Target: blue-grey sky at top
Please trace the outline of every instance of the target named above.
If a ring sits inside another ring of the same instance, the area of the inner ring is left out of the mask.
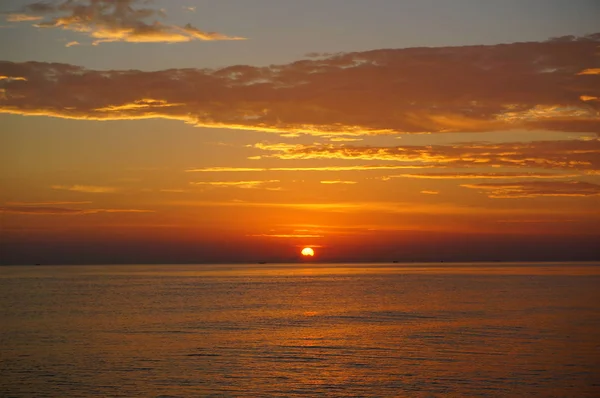
[[[189,42],[172,44],[160,43],[104,43],[98,46],[91,46],[91,39],[79,33],[55,29],[41,29],[32,27],[30,22],[13,23],[2,22],[0,32],[0,51],[3,60],[18,61],[30,60],[69,63],[95,69],[136,69],[153,70],[184,67],[219,67],[237,64],[263,65],[287,63],[302,58],[310,52],[362,51],[381,48],[426,47],[505,43],[520,41],[538,41],[557,36],[590,34],[600,30],[600,2],[593,0],[511,0],[493,1],[471,0],[369,0],[262,0],[176,1],[156,0],[152,6],[165,9],[167,13],[165,23],[181,25],[190,23],[202,30],[247,37],[246,41]],[[14,0],[0,4],[0,12],[16,11],[31,0]],[[77,40],[83,45],[66,48],[65,43]],[[197,7],[195,13],[184,9],[191,6]]]

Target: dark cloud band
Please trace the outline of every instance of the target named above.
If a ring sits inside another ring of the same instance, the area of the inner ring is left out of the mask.
[[[404,132],[476,132],[526,129],[600,133],[600,74],[594,72],[600,64],[598,49],[600,33],[583,38],[487,46],[432,48],[389,49],[335,55],[269,67],[233,66],[216,70],[200,69],[174,69],[151,72],[136,71],[97,71],[64,64],[29,62],[24,63],[0,62],[0,112],[69,118],[103,120],[147,118],[166,118],[182,120],[200,126],[266,131],[287,134],[342,135],[389,134]]]

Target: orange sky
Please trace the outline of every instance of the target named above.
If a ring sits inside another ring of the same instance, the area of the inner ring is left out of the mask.
[[[463,45],[458,41],[446,46],[357,49],[353,51],[305,53],[293,61],[266,66],[262,63],[214,67],[174,63],[171,67],[130,69],[117,63],[130,45],[153,60],[211,46],[213,56],[228,60],[232,52],[259,45],[275,54],[275,44],[249,44],[255,31],[224,24],[232,32],[211,32],[169,17],[184,11],[152,7],[133,0],[123,10],[101,1],[91,8],[53,8],[24,0],[6,12],[5,38],[45,31],[61,36],[23,42],[29,63],[12,54],[0,64],[0,179],[0,263],[65,263],[298,261],[300,248],[313,245],[317,254],[314,261],[586,260],[599,258],[594,246],[600,236],[600,77],[599,34],[533,40],[525,27],[520,43]],[[85,57],[65,56],[63,64],[44,59],[42,45],[75,51],[100,51],[115,57],[115,68],[106,68]],[[567,14],[557,36],[572,22]]]

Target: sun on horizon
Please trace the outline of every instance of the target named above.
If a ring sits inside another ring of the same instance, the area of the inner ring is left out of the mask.
[[[304,247],[301,252],[302,256],[307,257],[313,257],[315,254],[314,250],[310,247]]]

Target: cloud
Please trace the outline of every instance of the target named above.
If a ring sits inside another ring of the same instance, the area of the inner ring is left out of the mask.
[[[362,138],[357,138],[338,136],[340,137],[331,137],[330,136],[329,141],[334,142],[346,142],[361,141],[364,139]]]
[[[600,98],[593,96],[583,95],[579,98],[583,101],[598,101],[599,99]]]
[[[500,223],[509,223],[526,224],[549,223],[565,223],[574,222],[578,221],[575,219],[559,219],[561,218],[553,219],[524,219],[518,218],[520,219],[512,219],[498,220],[495,222]]]
[[[311,234],[255,234],[251,235],[247,235],[245,236],[254,237],[265,237],[284,238],[320,238],[324,237],[323,235]]]
[[[196,185],[203,185],[215,187],[235,187],[237,188],[248,189],[265,188],[265,185],[267,185],[280,182],[278,180],[255,180],[251,181],[213,181],[193,182],[189,184]],[[272,187],[266,187],[266,189],[275,189]]]
[[[161,189],[158,191],[166,193],[184,193],[189,192],[188,190],[178,189]]]
[[[209,167],[190,169],[186,170],[186,172],[254,172],[277,171],[313,171],[317,172],[330,171],[334,172],[345,171],[365,171],[390,170],[420,168],[427,168],[433,166],[417,166],[395,165],[360,165],[356,166],[334,166],[312,167],[272,167],[264,168],[258,167],[254,168],[248,167]]]
[[[0,75],[0,81],[7,81],[11,82],[12,81],[26,81],[28,80],[24,77],[20,76],[12,76]]]
[[[460,167],[521,167],[590,170],[600,170],[600,139],[590,140],[546,141],[500,143],[496,144],[484,143],[471,143],[451,145],[400,146],[380,147],[323,144],[319,145],[300,145],[289,147],[274,145],[263,145],[258,148],[276,153],[264,156],[282,159],[338,159],[372,161],[393,161],[412,164],[416,166]]]
[[[65,190],[78,192],[95,193],[112,193],[117,191],[117,188],[113,187],[102,186],[82,185],[72,185],[68,186],[64,185],[54,185],[50,188],[57,190]]]
[[[575,181],[565,181],[561,182],[553,181],[527,181],[529,182],[499,183],[465,184],[460,186],[468,188],[477,189],[487,193],[488,197],[493,198],[526,198],[544,196],[561,196],[574,197],[595,196],[600,195],[600,185],[585,182]]]
[[[69,48],[67,47],[77,46],[75,45],[79,45],[81,44],[77,41],[71,41],[67,43],[66,42],[65,47]]]
[[[356,184],[357,182],[357,181],[339,180],[324,180],[319,182],[322,184],[330,184],[328,185],[335,184]]]
[[[158,71],[97,71],[66,64],[28,62],[22,63],[0,62],[0,75],[25,77],[28,81],[2,81],[0,85],[5,91],[0,103],[0,112],[94,120],[161,118],[179,120],[198,126],[270,132],[288,136],[304,134],[332,138],[336,137],[357,138],[367,135],[432,132],[431,133],[541,130],[600,133],[600,102],[588,98],[600,96],[600,75],[594,73],[600,33],[575,40],[520,43],[485,46],[391,49],[338,54],[265,67],[239,65],[216,69],[173,69]],[[65,22],[51,20],[50,26],[74,28],[78,25],[99,40],[167,40],[220,39],[219,33],[206,36],[189,26],[178,28],[139,22],[143,19],[158,16],[156,11],[129,7],[131,1],[120,1],[114,10],[104,1],[97,1],[94,6],[102,10],[77,25],[70,23],[76,2],[65,3],[69,13]],[[148,98],[156,102],[141,107]],[[83,14],[89,13],[89,6],[83,6]]]
[[[82,209],[46,206],[4,206],[0,208],[0,213],[22,214],[37,215],[80,215],[104,213],[152,213],[152,210],[130,209]]]
[[[44,18],[41,16],[22,14],[16,13],[12,13],[14,14],[8,14],[6,17],[6,21],[11,22],[19,22],[34,21],[38,21]]]
[[[588,68],[578,73],[578,75],[600,75],[600,68]]]
[[[504,173],[432,173],[410,174],[404,174],[388,176],[384,177],[387,179],[394,178],[406,178],[429,179],[522,179],[526,178],[539,179],[546,179],[569,178],[579,176],[575,174],[543,173],[502,172]]]
[[[93,202],[87,201],[57,201],[35,202],[20,202],[16,201],[14,202],[7,202],[6,205],[13,206],[45,206],[62,205],[85,204],[89,204]]]
[[[42,28],[57,28],[68,30],[87,35],[94,40],[93,44],[99,44],[105,42],[186,42],[194,40],[212,41],[217,40],[244,40],[244,38],[213,32],[205,32],[189,24],[182,26],[168,25],[159,21],[166,16],[163,10],[159,10],[143,7],[149,1],[137,0],[92,0],[86,1],[59,0],[50,2],[36,2],[25,6],[20,12],[7,15],[6,19],[12,22],[35,21],[43,20],[33,25]]]
[[[164,108],[168,107],[181,106],[185,104],[179,103],[167,103],[167,101],[149,98],[144,98],[135,101],[131,103],[119,105],[111,105],[100,108],[94,110],[101,111],[116,112],[134,110],[145,110],[150,111],[155,110],[158,108]]]
[[[424,190],[419,192],[422,194],[436,195],[439,194],[439,191],[428,190]]]
[[[341,202],[319,203],[300,203],[254,202],[236,200],[232,201],[194,201],[178,200],[169,202],[171,205],[178,206],[201,207],[208,208],[217,207],[230,208],[263,208],[270,209],[279,208],[323,212],[350,213],[358,213],[362,214],[369,213],[408,214],[424,214],[428,215],[445,214],[475,216],[480,215],[484,216],[497,215],[524,215],[532,217],[538,214],[556,214],[556,209],[540,207],[534,209],[530,208],[500,207],[479,207],[470,205],[440,204],[397,202]],[[589,216],[589,210],[582,209],[580,210],[569,210],[569,216]]]

